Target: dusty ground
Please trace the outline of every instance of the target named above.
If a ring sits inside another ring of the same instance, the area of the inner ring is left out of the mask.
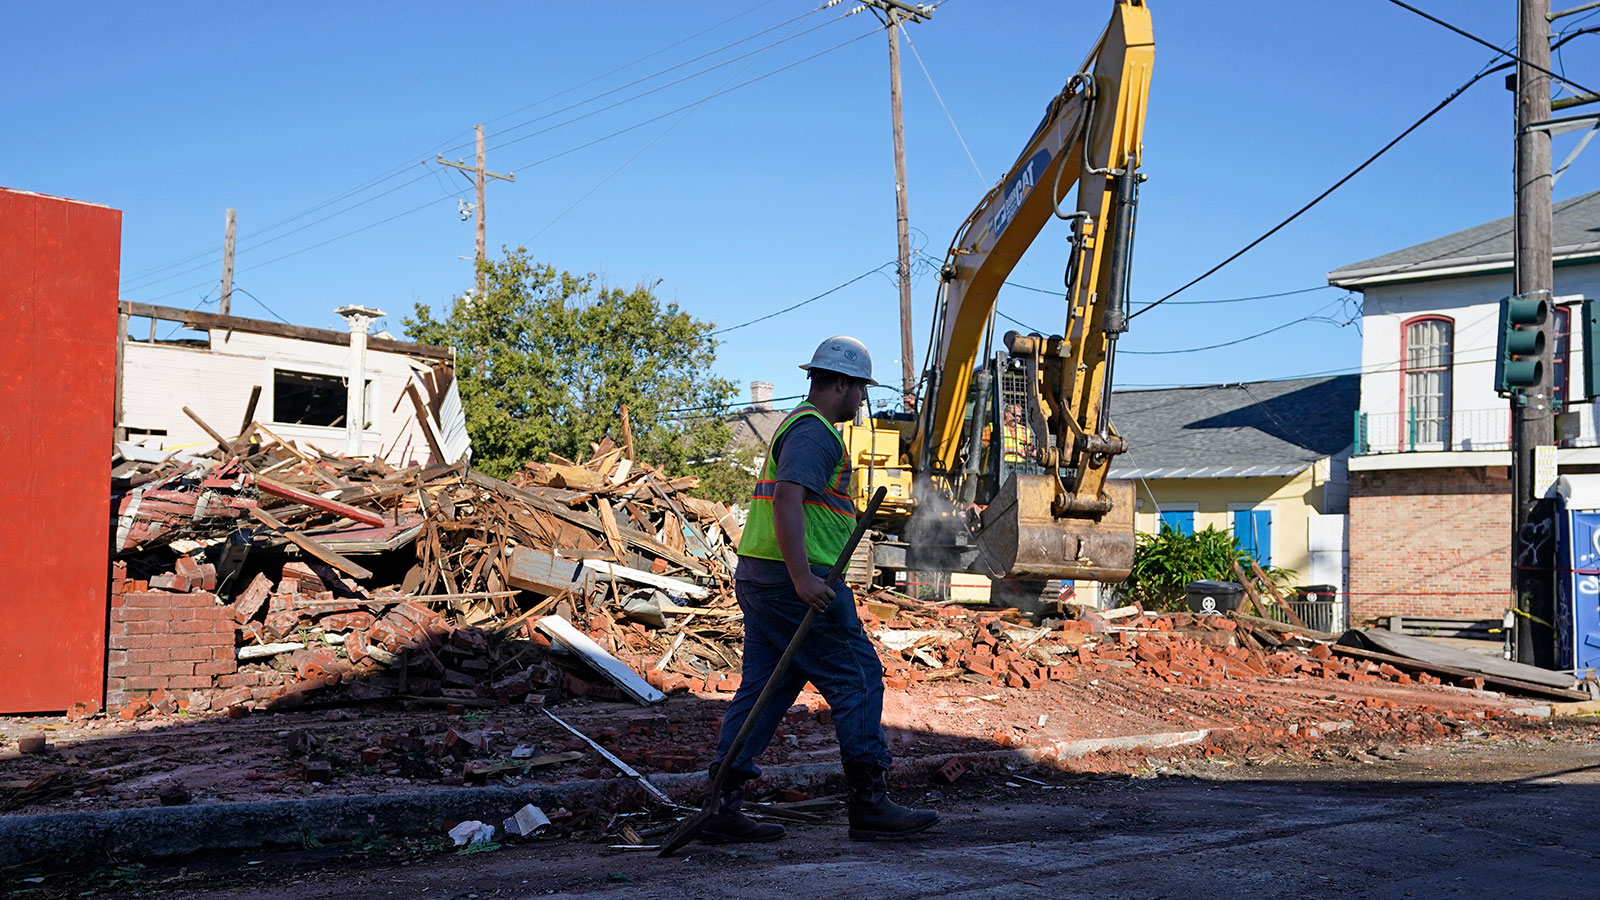
[[[81,723],[42,717],[0,718],[0,788],[38,782],[28,791],[0,790],[0,812],[54,812],[158,805],[161,792],[179,788],[195,802],[379,793],[462,783],[467,762],[508,762],[515,748],[539,756],[578,750],[585,755],[576,761],[493,775],[493,783],[525,784],[611,777],[615,770],[586,745],[529,706],[450,715],[435,707],[409,710],[368,708],[254,714],[234,720],[220,714],[147,716],[131,722],[102,718]],[[1114,665],[1104,672],[1078,671],[1069,682],[1048,681],[1031,690],[956,682],[918,683],[886,696],[885,720],[896,756],[907,759],[1019,747],[1048,757],[1072,740],[1217,729],[1194,753],[1264,755],[1289,749],[1389,740],[1419,744],[1528,709],[1529,701],[1444,686],[1361,684],[1330,678],[1227,678],[1212,688],[1163,684]],[[702,771],[706,764],[728,694],[680,694],[649,710],[625,703],[577,700],[553,711],[643,773]],[[776,765],[833,761],[838,753],[822,699],[805,693],[761,762]],[[1081,771],[1125,771],[1141,761],[1103,755],[1072,762]],[[18,737],[45,732],[52,748],[43,755],[19,755]],[[332,772],[304,772],[306,758],[329,761]],[[450,743],[451,730],[484,742],[482,747]],[[370,748],[381,748],[381,760],[362,756]]]
[[[125,860],[69,874],[9,873],[8,895],[22,898],[155,896],[239,900],[287,896],[306,898],[408,897],[475,898],[499,897],[766,898],[779,890],[792,899],[1093,897],[1099,900],[1213,897],[1311,898],[1501,897],[1594,898],[1600,841],[1591,825],[1600,815],[1600,726],[1592,720],[1564,720],[1507,734],[1491,726],[1404,751],[1376,748],[1392,759],[1322,750],[1287,757],[1150,760],[1134,775],[1085,775],[1028,767],[967,777],[952,786],[904,791],[904,797],[943,811],[941,827],[915,841],[889,845],[851,843],[839,823],[794,826],[780,843],[748,847],[692,847],[675,859],[606,848],[611,836],[578,835],[464,855],[423,842],[386,842],[142,864]]]

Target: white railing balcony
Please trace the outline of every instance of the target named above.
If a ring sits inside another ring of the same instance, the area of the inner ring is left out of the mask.
[[[1368,455],[1438,451],[1489,451],[1510,449],[1511,415],[1508,406],[1493,409],[1456,410],[1444,415],[1421,416],[1415,411],[1400,413],[1383,413],[1355,412],[1353,455]],[[1581,404],[1568,408],[1579,416],[1578,436],[1559,441],[1561,447],[1600,447],[1596,432],[1593,405]]]

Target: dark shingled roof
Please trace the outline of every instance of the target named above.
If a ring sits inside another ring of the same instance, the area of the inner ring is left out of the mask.
[[[1338,454],[1352,444],[1352,417],[1359,404],[1359,375],[1343,375],[1330,377],[1253,382],[1215,386],[1114,392],[1111,411],[1113,425],[1131,448],[1113,463],[1113,478],[1213,478],[1251,476],[1288,476],[1302,471],[1320,459]]]
[[[1351,288],[1369,277],[1388,276],[1385,280],[1407,280],[1409,276],[1425,279],[1430,271],[1476,265],[1489,270],[1510,269],[1513,249],[1513,222],[1510,216],[1367,260],[1344,266],[1329,273],[1328,283]],[[1600,190],[1554,204],[1553,252],[1556,259],[1600,257]]]

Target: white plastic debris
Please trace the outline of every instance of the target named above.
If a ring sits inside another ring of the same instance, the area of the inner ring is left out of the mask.
[[[512,759],[526,759],[531,758],[536,755],[536,751],[534,747],[526,744],[520,744],[512,750],[510,755]]]
[[[447,833],[454,841],[456,847],[481,842],[492,841],[495,833],[494,826],[475,820],[468,820],[458,824]]]
[[[506,819],[503,824],[503,829],[510,835],[525,837],[532,836],[551,824],[549,819],[540,808],[529,804],[520,809],[511,817]]]

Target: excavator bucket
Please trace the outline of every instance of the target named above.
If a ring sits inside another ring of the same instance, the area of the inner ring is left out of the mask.
[[[1027,579],[1072,579],[1117,583],[1125,580],[1131,570],[1135,547],[1134,514],[1135,495],[1133,481],[1107,480],[1104,488],[1111,501],[1111,510],[1098,518],[1052,516],[1051,505],[1060,483],[1050,475],[1013,473],[981,515],[974,537],[994,576]]]

